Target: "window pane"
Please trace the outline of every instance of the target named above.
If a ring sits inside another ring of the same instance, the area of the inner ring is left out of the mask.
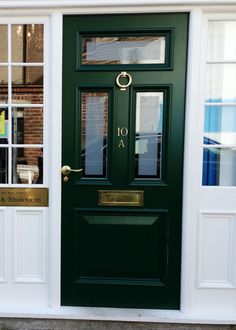
[[[135,149],[135,176],[138,178],[150,177],[159,179],[161,178],[162,148],[163,115],[163,93],[159,92],[138,92],[136,95],[136,126]]]
[[[24,184],[39,184],[43,183],[43,152],[42,148],[12,148],[12,171],[13,169],[12,177],[13,183]]]
[[[0,144],[7,144],[8,142],[8,108],[0,108]]]
[[[108,126],[107,128],[108,120],[108,93],[102,92],[88,92],[86,93],[82,93],[82,137],[81,160],[81,167],[85,170],[82,172],[82,176],[87,177],[106,177],[107,167],[107,134]]]
[[[236,64],[207,64],[206,81],[206,102],[236,102]]]
[[[7,29],[7,25],[0,25],[0,62],[4,63],[8,61],[8,41],[7,34],[8,36]]]
[[[236,145],[236,106],[206,106],[205,109],[204,137],[204,144],[225,144]]]
[[[155,64],[165,63],[165,37],[161,36],[132,36],[96,37],[91,36],[82,38],[83,46],[83,53],[82,64],[146,64],[157,63]]]
[[[210,21],[209,24],[208,33],[207,56],[207,61],[229,61],[236,60],[236,21]]]
[[[43,63],[43,39],[44,41],[43,25],[39,24],[31,24],[29,25],[12,25],[12,62],[22,62],[20,63],[34,62]]]
[[[236,174],[235,170],[236,166],[236,148],[227,148],[223,149],[217,148],[204,148],[203,153],[203,185],[212,186],[236,186]]]
[[[0,182],[1,184],[6,183],[8,183],[8,149],[6,148],[0,148]]]
[[[0,104],[4,104],[7,103],[8,99],[8,68],[6,67],[0,67]]]
[[[12,144],[43,144],[43,108],[13,108],[12,117]]]
[[[12,103],[18,103],[25,104],[29,103],[38,104],[43,104],[43,67],[39,66],[33,66],[29,67],[21,66],[17,66],[12,68]]]

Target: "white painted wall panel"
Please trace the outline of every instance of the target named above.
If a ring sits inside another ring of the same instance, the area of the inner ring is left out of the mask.
[[[45,282],[46,253],[46,246],[47,238],[46,223],[44,213],[42,209],[27,210],[18,208],[14,210],[13,221],[13,266],[14,282],[39,283]]]
[[[5,282],[6,280],[6,255],[7,251],[6,246],[6,209],[0,209],[0,282]]]
[[[235,288],[235,253],[236,243],[233,239],[235,236],[235,214],[221,213],[223,214],[215,213],[200,213],[199,234],[199,238],[198,271],[198,286],[203,288]]]

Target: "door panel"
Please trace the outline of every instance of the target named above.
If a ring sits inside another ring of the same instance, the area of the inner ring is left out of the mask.
[[[166,214],[150,215],[138,215],[124,214],[114,215],[105,213],[100,215],[96,213],[81,214],[75,211],[75,216],[76,252],[74,261],[77,266],[76,277],[76,281],[83,283],[103,283],[107,281],[111,284],[120,286],[120,284],[135,285],[139,282],[145,285],[150,285],[149,278],[152,282],[156,281],[158,285],[164,285],[162,282],[164,277],[163,271],[167,269],[167,261],[165,248],[167,239],[167,223]],[[86,250],[87,256],[85,259],[84,250]],[[108,247],[111,253],[107,253]],[[85,238],[89,236],[90,240]],[[129,239],[132,235],[132,241]],[[96,249],[96,255],[93,253]],[[151,246],[148,242],[152,242]]]
[[[67,173],[68,181],[62,183],[62,305],[85,306],[100,306],[179,309],[180,295],[181,216],[182,200],[183,141],[188,14],[148,14],[146,15],[129,15],[65,16],[64,21],[63,96],[63,164],[75,169],[84,169],[81,173]]]

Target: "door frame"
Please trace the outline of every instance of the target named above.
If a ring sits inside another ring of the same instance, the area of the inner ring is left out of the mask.
[[[182,245],[181,268],[181,275],[180,300],[181,304],[180,309],[182,312],[188,304],[185,304],[185,299],[182,298],[187,295],[186,284],[186,280],[189,276],[185,274],[186,269],[189,274],[189,271],[185,265],[184,259],[186,242],[185,239],[185,223],[186,205],[185,201],[188,196],[186,193],[186,161],[188,153],[186,146],[190,146],[189,140],[189,136],[191,136],[190,131],[188,127],[191,119],[188,110],[190,106],[189,101],[193,99],[193,95],[195,96],[196,104],[197,104],[195,89],[196,91],[196,84],[190,84],[189,86],[189,81],[191,81],[191,74],[189,77],[189,71],[190,63],[193,63],[194,58],[196,62],[198,51],[197,53],[195,48],[195,53],[189,51],[190,43],[188,46],[188,51],[186,91],[185,123],[185,136],[184,149],[183,174],[184,178],[183,185],[183,195],[182,218]],[[195,20],[194,25],[199,18],[199,11],[182,10],[186,12],[190,13],[189,18],[190,23],[189,28],[189,32],[197,34],[196,28],[193,24],[193,20]],[[50,301],[54,304],[61,306],[60,299],[60,289],[56,295],[54,290],[53,300]],[[63,15],[54,15],[55,22],[61,22],[61,26],[60,34],[62,38]],[[57,103],[61,104],[60,100],[62,93],[62,74],[60,71],[60,92],[57,88],[57,96],[59,96]],[[137,10],[127,11],[123,12],[121,9],[118,13],[120,14],[125,13],[134,14],[142,12],[143,6],[142,9],[137,7]],[[57,196],[61,199],[61,174],[57,172],[57,179],[60,175],[59,183],[55,189],[60,189],[60,196],[57,190]],[[60,132],[57,132],[57,136],[60,137],[60,142],[62,138],[62,122],[60,122]],[[62,63],[62,53],[56,60],[56,63]],[[89,10],[82,13],[83,14],[95,14],[95,12]],[[71,10],[67,10],[69,11],[64,12],[64,15],[71,14]],[[57,283],[60,287],[60,280],[57,275]],[[58,235],[61,231],[61,227],[56,231]],[[57,258],[58,261],[53,263],[57,265],[58,270],[58,265],[59,258]],[[81,15],[81,12],[79,11],[73,14]],[[62,210],[57,208],[57,215]],[[60,42],[62,48],[63,41],[61,37]],[[56,68],[55,64],[52,66],[55,68],[54,73],[55,75]],[[60,243],[60,250],[61,248],[61,237],[59,241]],[[59,153],[57,154],[61,156],[61,148]],[[164,12],[172,12],[174,11],[170,10]],[[61,169],[61,158],[59,163]],[[109,14],[114,12],[113,11],[109,11]],[[180,8],[177,12],[181,12]],[[160,11],[156,11],[157,15]],[[196,46],[192,44],[191,47]],[[56,74],[58,78],[59,73]],[[190,73],[193,73],[192,69]],[[60,214],[60,220],[61,218],[61,212]],[[54,140],[55,144],[57,142]],[[59,41],[59,38],[56,39]],[[52,143],[54,145],[53,140]],[[60,272],[59,275],[60,278]]]
[[[102,29],[103,33],[113,26],[114,28],[119,30],[120,20],[124,19],[128,25],[129,32],[134,29],[134,33],[138,31],[146,31],[147,27],[150,33],[158,31],[158,27],[164,33],[171,33],[172,29],[176,29],[175,34],[173,37],[173,48],[168,44],[169,48],[165,56],[170,55],[166,60],[166,62],[173,60],[170,53],[174,52],[174,61],[173,63],[174,69],[169,72],[169,66],[165,69],[159,66],[150,75],[150,66],[148,65],[135,66],[128,68],[133,71],[130,73],[134,76],[134,94],[140,90],[143,91],[159,91],[163,89],[163,94],[169,91],[164,92],[165,88],[170,85],[173,86],[173,92],[170,92],[172,96],[171,97],[170,106],[164,105],[164,109],[167,108],[163,115],[166,129],[163,128],[164,135],[163,140],[163,163],[162,161],[163,170],[168,171],[161,181],[156,182],[154,186],[151,179],[151,181],[144,178],[129,185],[128,183],[126,189],[132,189],[133,184],[138,185],[138,189],[142,189],[145,191],[145,187],[150,185],[150,189],[152,189],[152,193],[145,192],[147,198],[145,206],[149,210],[141,209],[136,209],[137,215],[138,216],[139,212],[144,214],[153,208],[159,215],[160,211],[160,220],[158,225],[153,226],[153,230],[149,227],[150,232],[156,229],[158,233],[161,228],[157,229],[157,226],[167,225],[169,227],[162,228],[163,232],[161,235],[167,235],[166,240],[161,250],[159,240],[155,241],[160,250],[161,259],[163,263],[162,268],[158,269],[161,273],[161,277],[157,276],[163,284],[155,287],[154,284],[152,291],[150,287],[144,289],[144,284],[135,287],[135,293],[134,290],[133,283],[129,286],[127,282],[126,289],[120,285],[119,290],[117,286],[111,287],[110,291],[119,296],[119,305],[122,306],[121,298],[118,294],[118,292],[122,292],[122,296],[126,292],[127,298],[130,292],[143,295],[143,302],[139,301],[139,307],[148,306],[151,308],[157,307],[162,308],[179,309],[179,297],[180,285],[179,281],[180,269],[180,254],[181,244],[180,239],[181,235],[182,205],[182,172],[183,142],[185,99],[185,78],[187,42],[188,22],[188,14],[184,13],[168,14],[152,14],[148,16],[143,15],[139,16],[133,15],[118,15],[106,16],[102,15],[94,16],[74,16],[69,15],[64,18],[65,25],[64,30],[65,45],[64,46],[64,66],[63,71],[64,75],[63,88],[63,98],[64,112],[63,116],[65,124],[63,127],[65,136],[63,138],[63,157],[64,161],[63,165],[69,161],[73,166],[74,159],[73,154],[76,153],[76,160],[79,156],[73,147],[74,136],[79,135],[79,131],[73,135],[70,132],[78,130],[73,126],[73,119],[75,115],[71,108],[75,106],[75,101],[70,102],[71,96],[72,94],[74,99],[74,89],[77,84],[82,88],[86,82],[86,77],[84,78],[83,83],[80,80],[80,71],[71,66],[69,63],[73,62],[72,55],[74,59],[76,55],[76,48],[74,48],[74,42],[70,41],[75,39],[75,28],[83,35],[87,30],[91,32],[91,28],[95,34]],[[98,187],[93,184],[91,185],[91,179],[78,186],[74,181],[75,177],[71,177],[70,182],[62,185],[63,197],[63,202],[66,203],[62,205],[63,212],[62,227],[62,303],[68,306],[70,304],[74,305],[79,304],[90,306],[94,303],[94,307],[103,304],[105,307],[105,300],[94,299],[90,300],[85,298],[88,295],[92,297],[96,291],[100,293],[103,287],[101,285],[95,286],[87,285],[87,283],[79,283],[73,281],[74,276],[80,276],[72,272],[76,272],[73,268],[73,263],[69,262],[70,258],[74,259],[73,253],[77,256],[77,248],[80,252],[85,243],[85,242],[74,250],[72,242],[70,238],[73,236],[73,223],[70,222],[74,219],[73,212],[73,208],[85,207],[92,207],[92,204],[88,204],[85,200],[86,197],[82,198],[85,204],[77,205],[75,200],[72,202],[74,196],[82,192],[84,186],[87,182],[88,187],[86,187],[85,192],[88,198],[91,192],[91,203],[93,195],[94,203],[93,208],[97,207],[97,197],[92,193],[99,189],[106,189],[103,181],[98,184]],[[101,88],[105,88],[104,83],[109,85],[115,83],[113,80],[115,76],[122,68],[109,67],[110,70],[106,73],[101,72],[97,72],[98,67],[96,66],[93,70],[90,66],[86,69],[90,69],[89,77],[93,78],[92,73],[97,76],[102,77],[105,79]],[[169,258],[169,262],[164,265],[164,256],[167,246],[169,246],[168,254]],[[123,302],[123,306],[132,306],[131,299],[126,298]],[[167,214],[165,219],[161,220],[162,208],[166,209]],[[82,224],[85,223],[81,220],[78,224],[78,230],[77,236],[82,228],[84,228]],[[109,302],[106,302],[111,306],[115,306],[115,298],[110,298]],[[118,95],[128,97],[128,94],[124,94],[119,92],[113,96],[118,99]],[[145,19],[150,19],[151,23],[147,21],[145,24],[136,22]],[[104,213],[108,214],[118,211],[114,209],[108,211],[108,209]],[[80,301],[79,292],[85,292],[87,289],[87,294],[83,293]],[[134,118],[130,119],[133,130],[135,125],[133,122]],[[120,184],[120,181],[116,182],[112,181],[114,188],[116,184]],[[176,161],[176,169],[170,165]],[[120,151],[117,149],[116,153],[124,154],[124,151]],[[99,280],[99,274],[98,276],[95,270],[94,276]],[[142,74],[142,80],[139,76],[135,78],[135,76],[137,71],[137,75]],[[138,301],[133,301],[134,306],[138,306]],[[146,85],[143,81],[144,76],[147,80]],[[81,164],[75,164],[75,162],[73,167],[81,166]],[[74,77],[70,79],[69,71],[72,75]],[[105,77],[104,74],[109,77],[109,81]],[[147,202],[152,200],[153,205]],[[98,216],[97,222],[102,218]],[[68,197],[68,194],[72,194],[71,198]],[[97,26],[100,22],[101,26],[97,28]],[[75,240],[76,244],[81,244],[76,240]],[[164,275],[164,269],[166,269],[165,278]],[[95,228],[92,226],[88,226],[88,228]],[[170,198],[172,202],[167,202]],[[104,23],[106,19],[107,16],[107,23]],[[158,258],[155,254],[157,263]],[[70,48],[69,55],[67,51]],[[87,74],[82,72],[83,76]],[[155,239],[153,235],[153,244]],[[103,281],[105,289],[106,284]],[[132,113],[130,108],[129,114]],[[116,117],[117,113],[112,116]],[[69,204],[71,199],[72,205]],[[98,211],[93,210],[96,214]],[[125,33],[123,29],[121,33]],[[70,39],[71,32],[73,34]],[[166,161],[164,157],[168,157]],[[162,193],[165,197],[161,197]],[[114,127],[114,122],[111,126]],[[154,258],[154,253],[151,257]],[[126,153],[128,156],[128,149]],[[107,289],[110,288],[108,284]],[[128,210],[125,211],[129,214]],[[116,126],[120,126],[117,123]],[[96,21],[97,24],[93,23]],[[135,25],[133,26],[132,21]],[[159,199],[163,202],[158,201]],[[116,160],[118,163],[118,158]]]
[[[197,251],[196,247],[197,241],[197,221],[198,215],[197,204],[199,199],[198,194],[200,182],[197,181],[200,176],[201,169],[197,168],[197,177],[193,179],[192,171],[199,159],[192,152],[193,148],[200,147],[201,143],[199,137],[202,127],[202,118],[199,117],[199,109],[201,109],[203,96],[200,83],[201,73],[199,70],[202,66],[202,44],[201,35],[199,32],[199,25],[207,19],[204,16],[204,11],[214,10],[209,7],[204,8],[197,7],[185,7],[183,11],[179,6],[159,7],[154,5],[153,9],[155,13],[167,12],[187,12],[190,14],[189,19],[189,34],[186,97],[185,128],[183,187],[182,240],[181,273],[181,304],[180,313],[177,311],[173,312],[167,311],[164,314],[156,309],[154,318],[147,310],[140,310],[145,320],[166,321],[166,317],[172,319],[179,320],[179,322],[187,317],[194,321],[200,318],[192,315],[192,296],[195,286],[195,272],[194,272],[197,256]],[[57,52],[59,44],[62,50],[62,20],[63,14],[95,14],[95,10],[90,8],[72,9],[68,8],[59,12],[55,12],[52,16],[52,32],[56,33],[52,45],[56,56],[52,62],[52,70],[54,78],[59,82],[54,92],[53,97],[54,108],[53,112],[57,119],[57,129],[54,129],[51,142],[55,147],[53,163],[53,167],[59,170],[53,175],[57,180],[53,190],[54,192],[54,209],[50,216],[57,217],[50,244],[53,250],[52,267],[53,270],[59,270],[59,274],[50,275],[51,279],[51,293],[50,306],[60,308],[60,232],[61,228],[58,219],[62,218],[58,206],[61,200],[61,179],[60,175],[61,161],[61,150],[58,141],[61,141],[61,129],[62,125],[58,110],[59,108],[61,116],[61,86],[62,54]],[[98,319],[118,319],[134,321],[140,320],[135,311],[128,312],[126,309],[114,309],[113,318],[110,318],[109,310],[105,309]],[[153,11],[149,7],[141,6],[125,8],[119,5],[116,9],[109,7],[99,9],[96,13],[127,13],[131,14],[147,12]],[[73,313],[73,318],[81,318],[97,319],[96,310],[93,314],[93,308],[89,309],[89,315],[80,308],[72,309],[65,308],[60,309]],[[205,31],[205,25],[202,25],[202,31]],[[119,315],[127,315],[122,318]],[[218,314],[214,317],[218,320]]]
[[[132,0],[125,1],[107,2],[106,6],[102,1],[94,1],[86,6],[78,0],[61,0],[59,4],[54,0],[27,0],[17,1],[5,0],[0,3],[0,16],[5,18],[27,16],[34,18],[40,15],[49,18],[49,29],[50,41],[48,45],[50,50],[48,70],[49,82],[49,97],[48,101],[50,130],[48,135],[50,152],[48,161],[50,165],[49,172],[49,208],[47,214],[48,230],[48,251],[46,280],[48,284],[48,305],[28,308],[4,305],[0,310],[0,317],[13,317],[64,318],[70,319],[151,322],[199,323],[224,324],[236,324],[235,310],[231,312],[224,309],[221,313],[211,311],[215,304],[214,294],[215,290],[211,290],[212,305],[205,305],[204,313],[198,312],[198,308],[204,301],[204,294],[208,292],[202,288],[197,290],[196,276],[197,254],[197,232],[198,212],[201,170],[197,167],[193,173],[193,168],[201,164],[199,158],[201,142],[197,135],[202,134],[203,119],[199,113],[202,108],[203,100],[203,88],[201,82],[204,52],[204,43],[201,37],[206,31],[207,18],[230,19],[236,19],[236,6],[231,1],[224,5],[223,1],[209,0],[206,5],[200,0],[179,1],[171,0],[163,1],[155,0],[152,5],[143,5],[144,1],[137,2]],[[61,118],[62,68],[62,19],[65,14],[81,14],[138,13],[146,13],[149,12],[190,12],[188,55],[187,84],[186,93],[185,140],[184,173],[183,196],[182,239],[181,311],[137,310],[118,309],[74,308],[61,308],[60,303],[60,262],[61,230],[60,224],[61,214],[60,206],[61,200],[61,176],[60,172],[61,164],[61,131],[62,123]],[[220,289],[225,300],[228,296]],[[196,156],[192,149],[196,149],[199,154]],[[11,241],[11,237],[6,237]]]

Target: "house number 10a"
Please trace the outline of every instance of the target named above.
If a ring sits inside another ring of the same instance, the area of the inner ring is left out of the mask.
[[[125,144],[123,138],[124,137],[128,135],[128,128],[126,127],[118,127],[117,130],[117,135],[118,137],[122,137],[119,142],[118,144],[118,148],[125,148]]]

